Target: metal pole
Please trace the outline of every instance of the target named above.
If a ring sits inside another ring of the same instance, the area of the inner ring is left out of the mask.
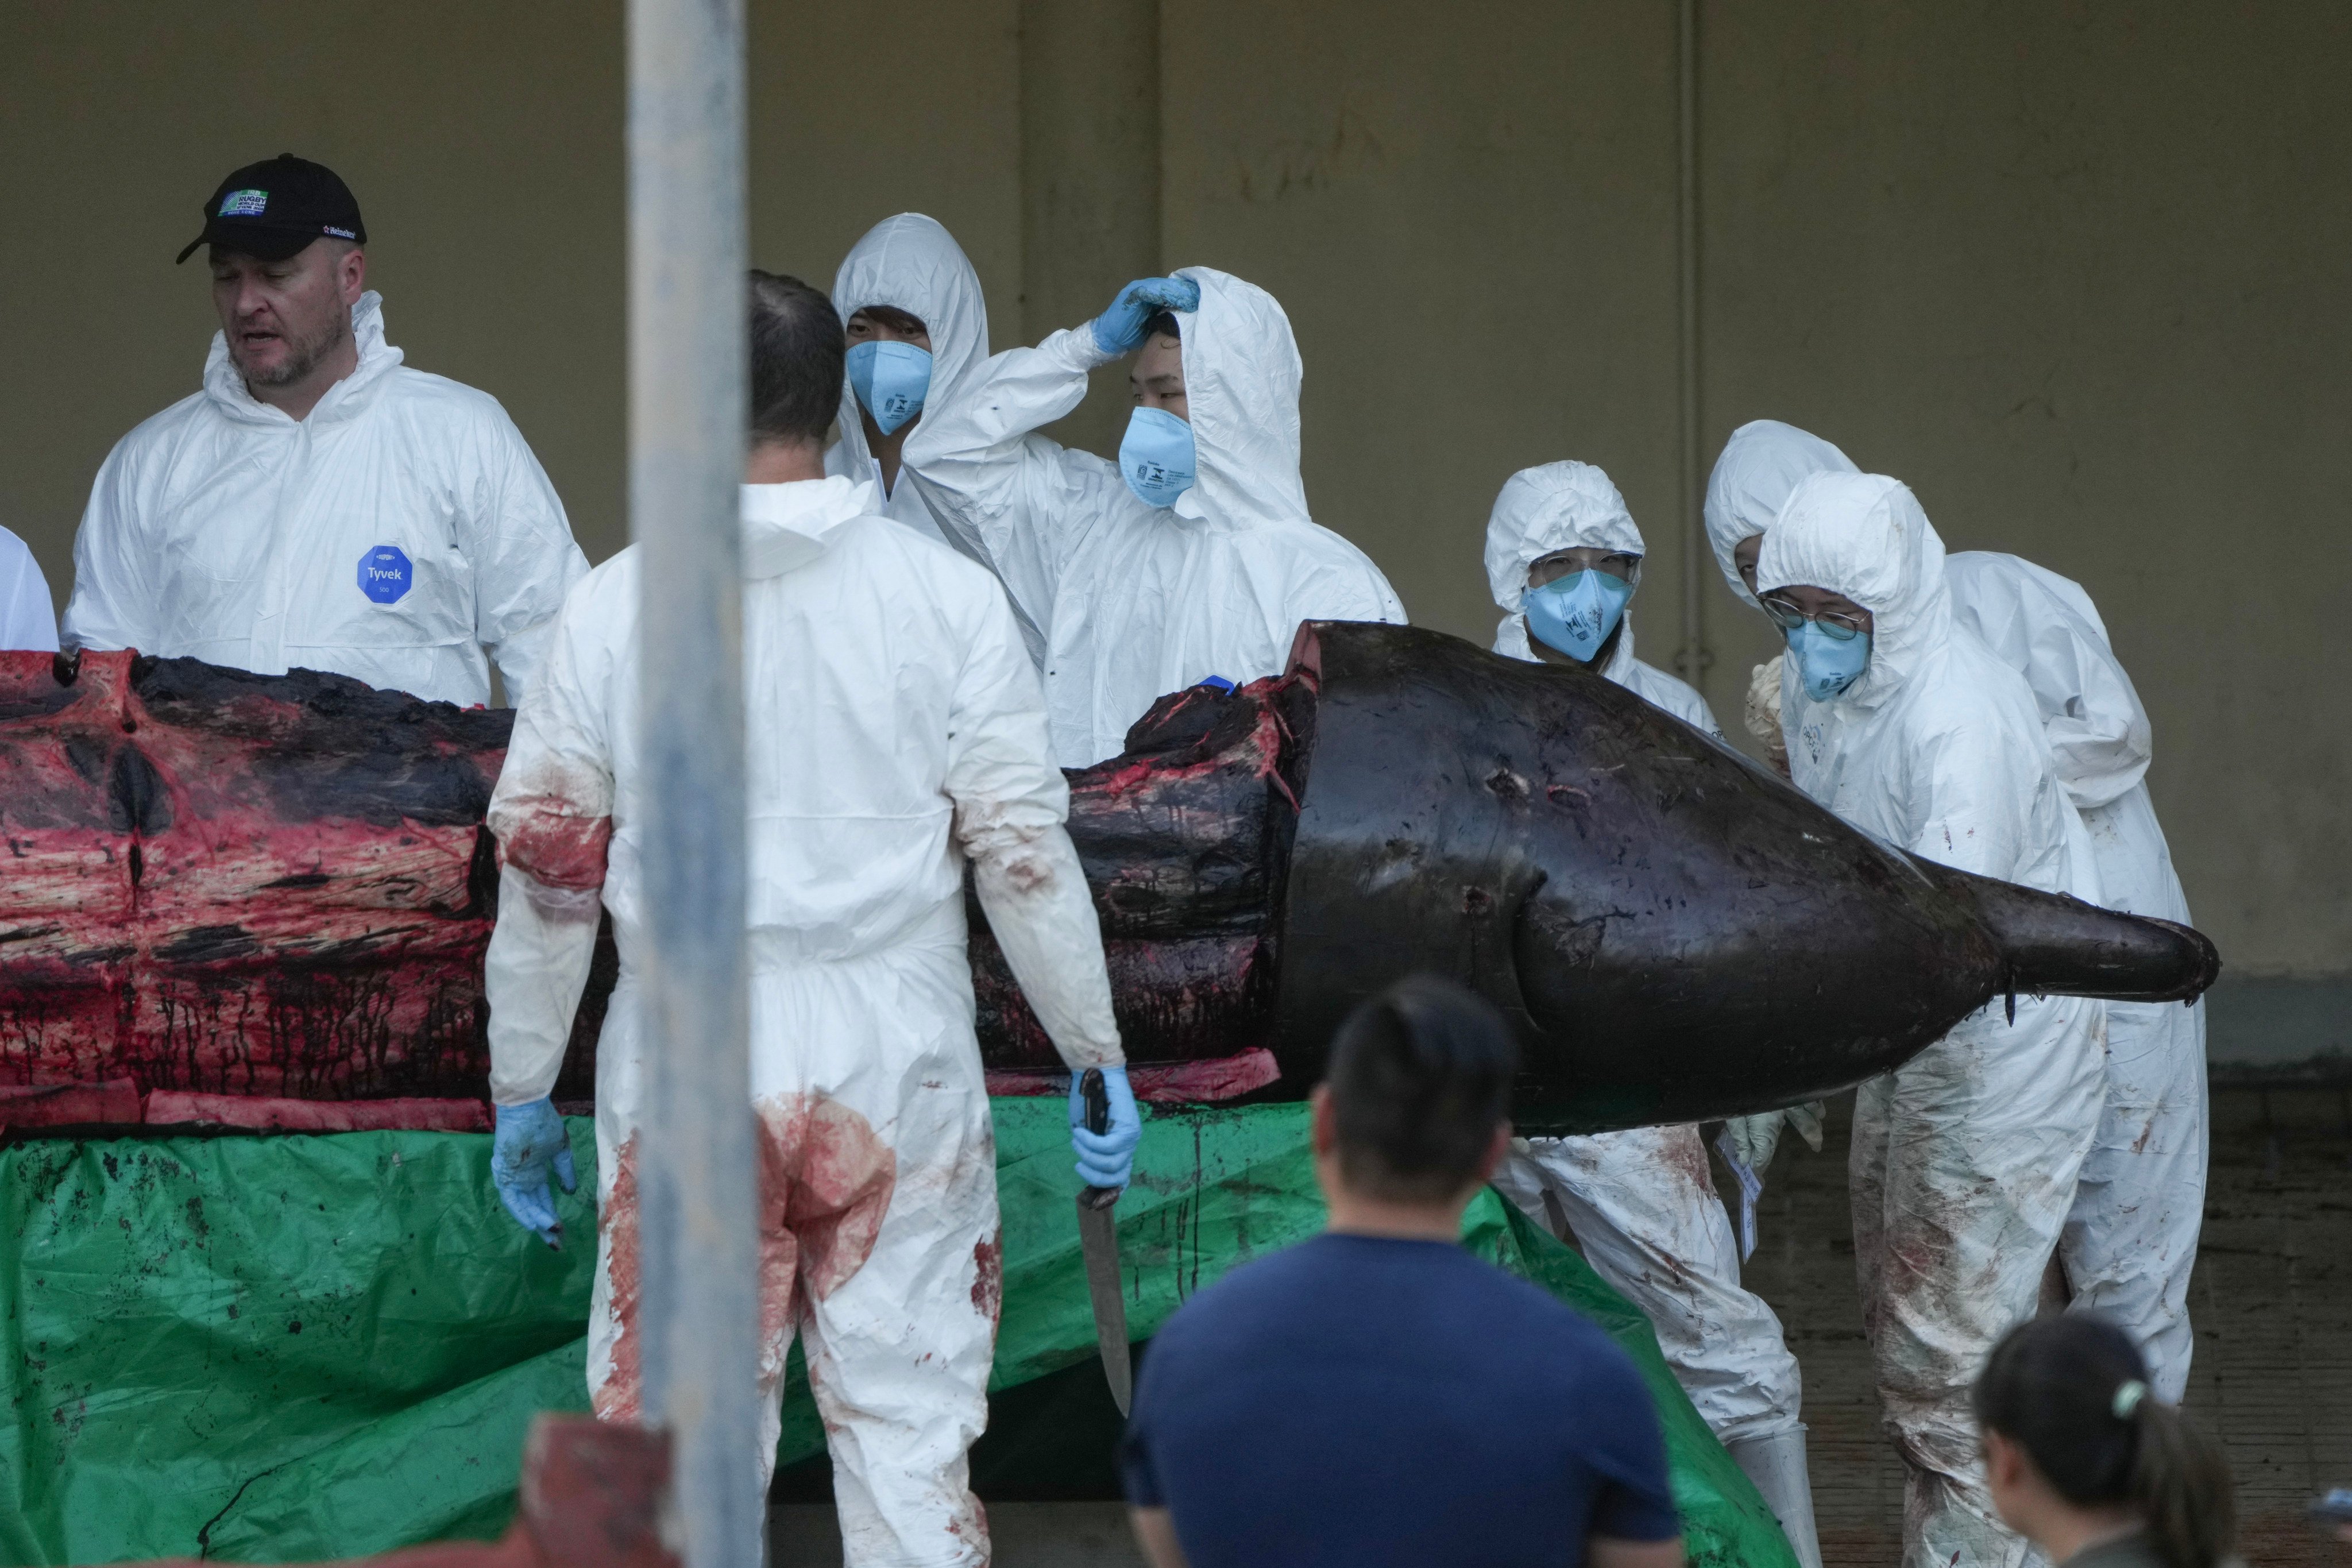
[[[645,962],[639,991],[646,1076],[646,1119],[636,1151],[641,1214],[640,1351],[646,1418],[674,1434],[675,1489],[688,1568],[757,1568],[762,1538],[755,1384],[759,1324],[744,936],[745,796],[738,516],[747,417],[744,26],[741,0],[630,0],[628,6],[630,491],[632,533],[642,553],[639,727],[644,769]]]
[[[1712,554],[1704,526],[1699,446],[1700,378],[1698,282],[1700,249],[1699,209],[1697,0],[1680,0],[1677,27],[1678,66],[1678,195],[1677,221],[1680,463],[1680,503],[1685,528],[1682,577],[1682,646],[1675,659],[1683,678],[1704,693],[1712,656],[1705,642],[1703,611],[1704,566]]]

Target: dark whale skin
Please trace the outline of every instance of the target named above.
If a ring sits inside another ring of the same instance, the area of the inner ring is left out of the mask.
[[[2210,984],[2219,961],[2201,935],[1927,864],[1852,827],[1730,747],[1583,668],[1524,663],[1416,628],[1314,623],[1303,629],[1292,665],[1318,687],[1283,920],[1278,1057],[1286,1081],[1314,1081],[1330,1035],[1348,1009],[1398,973],[1419,969],[1461,977],[1502,1010],[1521,1034],[1524,1067],[1514,1112],[1527,1129],[1576,1131],[1697,1120],[1797,1103],[1895,1067],[1971,1013],[2016,989],[2136,997],[2191,997]]]

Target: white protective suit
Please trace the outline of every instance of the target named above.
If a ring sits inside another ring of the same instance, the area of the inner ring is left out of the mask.
[[[2201,1222],[2208,1147],[2204,1005],[2107,1003],[2106,1104],[2095,1146],[2086,1160],[2060,1254],[2076,1305],[2109,1313],[2139,1342],[2158,1394],[2176,1403],[2184,1393],[2193,1346],[2186,1300]],[[2098,611],[2078,584],[2012,555],[1969,552],[1949,556],[1945,574],[1957,619],[2028,680],[2063,784],[2083,819],[2106,906],[2188,923],[2189,909],[2144,781],[2152,749],[2147,713],[2112,651]],[[1706,525],[1725,581],[1752,604],[1732,554],[1743,539],[1767,532],[1796,484],[1814,472],[1858,472],[1836,447],[1796,427],[1767,419],[1741,426],[1728,441],[1707,486]],[[1776,728],[1783,658],[1759,669],[1770,679],[1771,727]]]
[[[2106,1104],[2060,1249],[2074,1307],[2105,1312],[2131,1333],[2147,1358],[2156,1393],[2176,1404],[2184,1394],[2193,1347],[2187,1297],[2201,1224],[2208,1152],[2204,1004],[2107,1003]],[[2088,833],[2106,907],[2186,923],[2190,913],[2144,779],[2153,752],[2148,719],[2128,678],[2114,657],[2102,620],[2080,585],[2013,555],[1972,552],[1952,554],[1946,566],[1958,623],[1978,634],[2032,689],[2060,774]]]
[[[1968,1391],[2000,1335],[2034,1312],[2042,1275],[2059,1240],[2104,1102],[2104,1005],[2093,1000],[2017,996],[2013,1022],[1998,999],[1901,1068],[1866,1082],[1857,1093],[1850,1175],[1858,1275],[1885,1425],[1908,1468],[1905,1538],[1908,1568],[2018,1568],[2030,1548],[1999,1523],[1984,1484]],[[1869,666],[1850,688],[1827,702],[1809,702],[1791,677],[1782,698],[1795,784],[1849,822],[1916,855],[1978,873],[2098,902],[2099,886],[2082,825],[2063,789],[2027,683],[1953,616],[1941,542],[1908,489],[1887,477],[1820,473],[1796,486],[1761,546],[1760,586],[1812,585],[1844,595],[1874,615]]]
[[[1833,444],[1784,422],[1766,419],[1748,422],[1733,431],[1711,472],[1703,504],[1704,521],[1718,566],[1733,592],[1752,606],[1762,607],[1746,585],[1733,556],[1738,545],[1749,537],[1767,532],[1796,484],[1818,472],[1857,474],[1860,469]]]
[[[56,652],[59,647],[55,609],[46,577],[31,551],[13,531],[0,527],[0,649]]]
[[[1097,920],[1066,830],[1066,784],[1051,759],[1037,681],[998,586],[981,569],[877,514],[872,486],[835,479],[745,489],[742,632],[747,707],[751,1067],[761,1169],[763,1477],[776,1447],[779,1383],[797,1329],[830,1438],[849,1563],[982,1563],[988,1554],[985,1521],[966,1483],[966,1450],[982,1428],[1002,1283],[990,1111],[974,1030],[961,875],[969,856],[982,902],[1025,995],[1072,1066],[1121,1062]],[[646,1091],[637,1016],[644,767],[634,714],[640,563],[632,548],[590,574],[567,600],[541,679],[523,705],[488,814],[503,854],[500,912],[487,962],[495,1100],[514,1105],[546,1096],[555,1079],[593,949],[599,894],[614,922],[622,964],[596,1064],[601,1243],[587,1359],[593,1407],[616,1420],[637,1413],[635,1132]]]
[[[1555,1204],[1589,1262],[1650,1320],[1666,1362],[1709,1427],[1752,1475],[1759,1447],[1795,1447],[1795,1480],[1803,1482],[1801,1373],[1769,1304],[1741,1287],[1739,1252],[1696,1126],[1686,1124],[1574,1137],[1517,1140],[1493,1184],[1535,1222],[1551,1226],[1545,1199]],[[1520,607],[1534,563],[1560,550],[1583,547],[1643,555],[1645,543],[1617,488],[1597,466],[1565,460],[1522,470],[1506,482],[1491,512],[1484,558],[1495,603],[1502,611],[1493,651],[1531,662],[1538,660]],[[1601,674],[1703,731],[1720,737],[1720,729],[1703,697],[1686,682],[1636,658],[1630,604]],[[1768,1498],[1806,1563],[1819,1568],[1809,1489]]]
[[[1282,672],[1302,620],[1404,620],[1404,609],[1377,567],[1351,543],[1310,521],[1299,471],[1301,363],[1287,319],[1270,293],[1222,272],[1194,267],[1179,272],[1201,289],[1199,310],[1180,314],[1182,367],[1197,453],[1197,482],[1169,509],[1150,507],[1129,491],[1114,463],[1033,434],[1081,402],[1091,369],[1107,362],[1087,324],[995,356],[946,406],[934,400],[903,450],[934,501],[981,542],[1014,598],[1045,631],[1045,685],[1056,753],[1066,767],[1086,766],[1123,751],[1126,732],[1158,697],[1216,676],[1236,683]]]
[[[974,269],[950,234],[933,218],[908,212],[876,224],[852,248],[837,271],[831,299],[845,324],[858,310],[877,305],[902,310],[923,321],[930,339],[932,369],[925,412],[953,405],[960,392],[974,381],[990,355],[985,298]],[[845,379],[836,442],[825,454],[826,472],[874,482],[884,501],[882,512],[996,572],[996,565],[976,532],[960,524],[950,508],[935,502],[911,465],[902,463],[897,486],[885,488],[880,466],[868,447],[856,398]],[[1038,626],[1017,601],[1013,610],[1033,660],[1043,661],[1046,647]],[[919,414],[908,434],[909,443],[925,416]]]
[[[510,419],[489,395],[403,365],[403,353],[385,342],[380,297],[371,290],[352,309],[360,362],[300,422],[251,395],[215,332],[200,390],[145,421],[119,441],[99,472],[76,543],[76,582],[63,626],[66,641],[81,647],[186,657],[268,675],[306,667],[458,705],[487,704],[491,695],[486,649],[495,655],[511,702],[526,691],[564,591],[588,570],[551,485]]]

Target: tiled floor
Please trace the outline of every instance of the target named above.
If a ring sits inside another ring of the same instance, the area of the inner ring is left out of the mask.
[[[2253,1566],[2352,1563],[2305,1525],[2303,1507],[2328,1485],[2352,1484],[2352,1104],[2336,1090],[2225,1090],[2217,1093],[2207,1220],[2191,1297],[2199,1345],[2187,1407],[2223,1438],[2238,1479],[2245,1556]],[[1787,1140],[1762,1203],[1760,1243],[1747,1279],[1780,1311],[1804,1371],[1818,1519],[1828,1568],[1891,1565],[1899,1560],[1902,1469],[1881,1436],[1854,1291],[1844,1174],[1851,1096],[1834,1105],[1827,1149],[1819,1156]]]

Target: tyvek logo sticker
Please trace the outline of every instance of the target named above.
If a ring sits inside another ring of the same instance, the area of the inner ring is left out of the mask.
[[[413,586],[414,572],[411,562],[400,548],[390,545],[378,545],[368,551],[359,563],[357,577],[359,587],[365,595],[376,603],[389,605],[401,599]]]
[[[217,216],[261,216],[266,211],[268,195],[265,190],[247,188],[228,193],[223,199]]]

